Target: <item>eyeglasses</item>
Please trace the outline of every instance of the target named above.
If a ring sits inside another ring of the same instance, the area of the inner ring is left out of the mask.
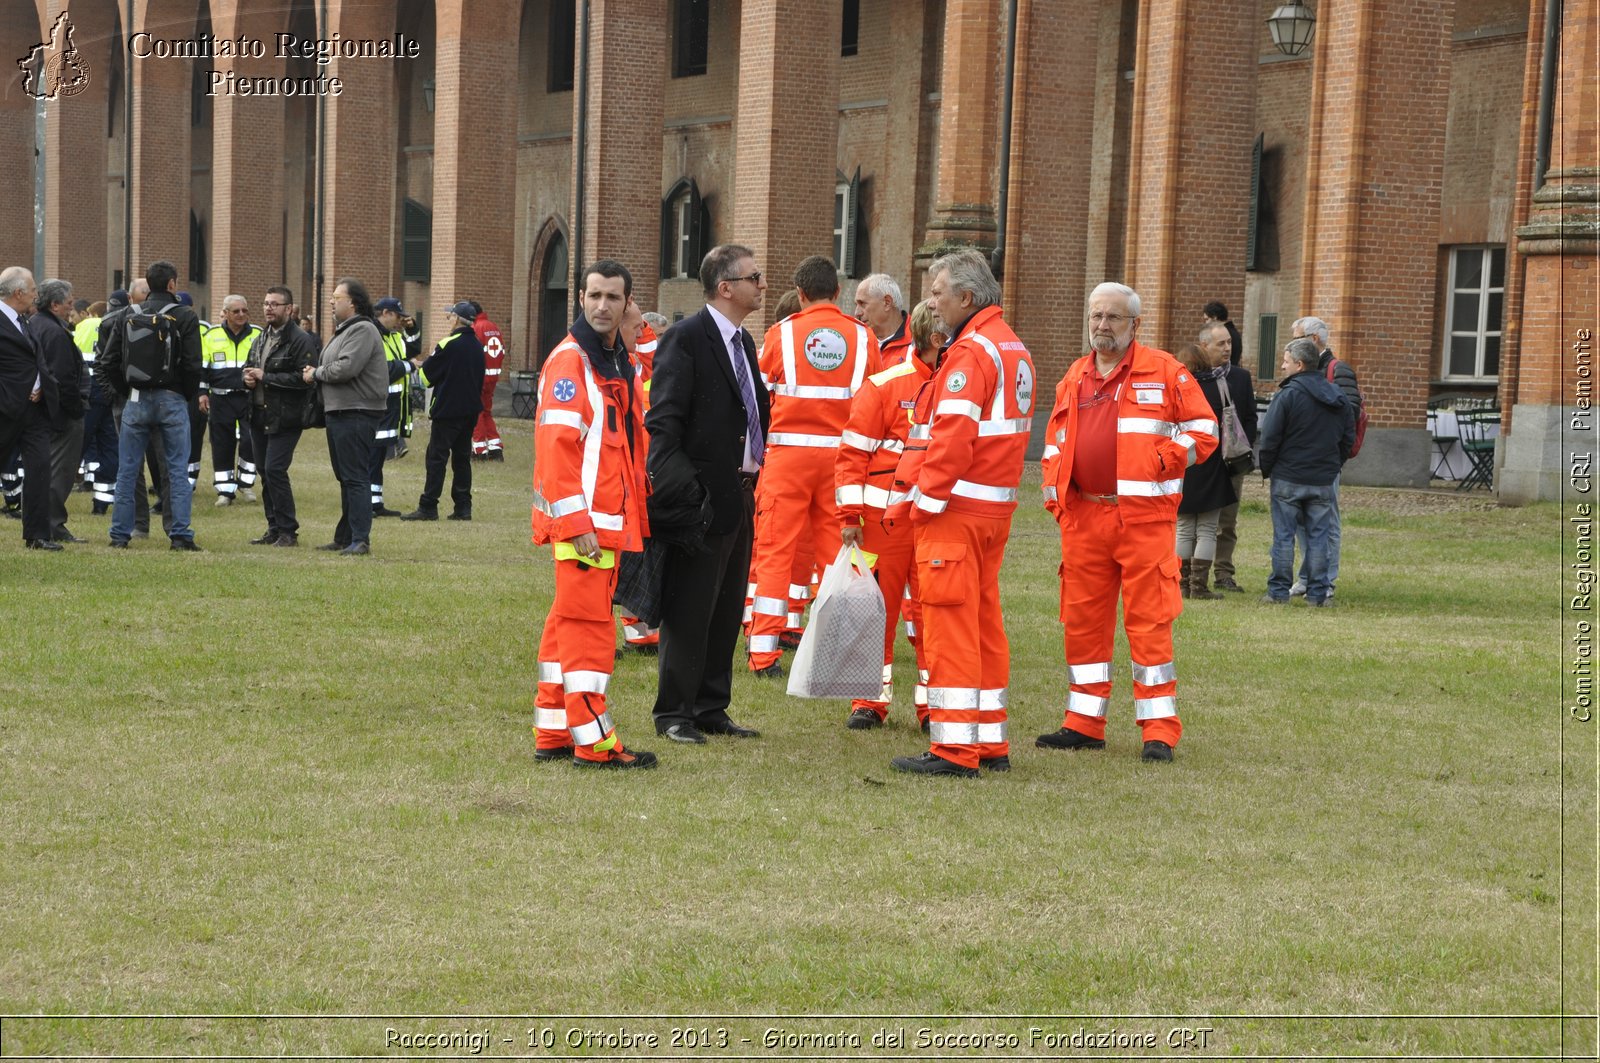
[[[1132,319],[1129,316],[1117,314],[1099,313],[1091,313],[1088,319],[1092,324],[1105,324],[1116,327]]]
[[[248,313],[248,307],[235,307],[227,310],[226,312],[232,314],[244,314]],[[283,304],[264,304],[270,306],[281,305]]]
[[[287,307],[290,304],[286,302],[277,302],[269,300],[265,300],[263,303],[264,308],[274,309]]]
[[[729,283],[736,283],[742,281],[748,281],[759,286],[761,282],[763,275],[762,271],[756,271],[749,275],[745,276],[738,276],[722,278]]]

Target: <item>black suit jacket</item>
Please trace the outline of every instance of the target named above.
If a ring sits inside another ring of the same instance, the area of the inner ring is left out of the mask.
[[[720,535],[736,528],[744,514],[740,473],[748,421],[727,347],[709,310],[704,309],[669,328],[661,339],[653,364],[650,392],[651,405],[645,421],[650,439],[648,469],[653,486],[649,509],[653,535],[665,538],[685,523],[684,514],[697,514],[708,497],[712,512],[707,532]],[[764,434],[770,422],[769,396],[761,381],[753,339],[742,329],[744,347]]]
[[[43,385],[42,401],[46,404],[54,429],[63,430],[69,421],[82,419],[84,410],[83,395],[83,360],[65,324],[48,312],[40,310],[31,315],[26,324],[42,354],[51,382]]]
[[[0,311],[0,419],[10,421],[18,419],[27,411],[35,380],[40,379],[45,399],[54,395],[54,381],[36,353],[35,348],[24,331],[25,323],[20,329],[12,325],[9,317]]]

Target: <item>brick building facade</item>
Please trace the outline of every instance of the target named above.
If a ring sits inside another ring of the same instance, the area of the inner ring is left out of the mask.
[[[1244,333],[1246,366],[1271,376],[1293,319],[1311,313],[1331,321],[1334,348],[1359,369],[1374,419],[1367,448],[1346,473],[1355,482],[1426,483],[1431,452],[1425,404],[1440,394],[1498,395],[1506,411],[1503,493],[1517,499],[1550,495],[1549,457],[1562,410],[1560,337],[1579,319],[1594,327],[1595,0],[1558,3],[1560,47],[1546,47],[1548,0],[1322,0],[1313,47],[1297,58],[1278,52],[1264,25],[1276,0],[300,0],[266,6],[216,0],[121,0],[0,0],[0,20],[46,33],[65,10],[91,77],[81,93],[42,104],[41,166],[33,170],[34,106],[14,73],[0,99],[0,168],[14,185],[37,188],[42,232],[24,196],[0,204],[5,255],[98,296],[156,257],[175,260],[202,310],[284,280],[325,329],[325,300],[338,276],[359,275],[376,294],[399,293],[435,335],[442,306],[476,297],[508,333],[512,365],[532,367],[565,326],[576,262],[606,253],[630,263],[640,304],[676,317],[699,308],[698,255],[715,241],[744,241],[780,283],[805,254],[829,252],[846,264],[845,301],[860,275],[889,272],[914,296],[933,251],[957,243],[1001,248],[1007,314],[1052,379],[1084,348],[1083,294],[1101,279],[1127,280],[1145,296],[1144,339],[1169,347],[1193,338],[1204,302],[1223,300]],[[412,40],[416,58],[276,57],[276,33],[349,42]],[[341,79],[338,97],[207,93],[217,78],[305,79],[321,75]],[[164,57],[150,42],[204,39],[261,39],[266,56]],[[1557,120],[1547,173],[1533,175],[1543,110]],[[1557,66],[1553,106],[1540,108],[1546,59]],[[1000,157],[1009,106],[1010,156]]]

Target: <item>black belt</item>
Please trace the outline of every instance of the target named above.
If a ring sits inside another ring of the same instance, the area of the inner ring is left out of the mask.
[[[759,473],[752,473],[741,471],[739,473],[740,480],[742,488],[753,490],[756,485]]]

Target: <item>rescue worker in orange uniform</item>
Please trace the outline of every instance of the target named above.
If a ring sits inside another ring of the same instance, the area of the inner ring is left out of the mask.
[[[658,343],[657,333],[630,296],[623,318],[620,334],[634,360],[641,383],[642,407],[646,413],[649,407],[650,381],[654,356]],[[640,618],[624,612],[621,616],[624,646],[644,655],[656,655],[659,645],[659,629],[643,622]]]
[[[834,502],[834,459],[854,395],[869,376],[879,370],[877,341],[866,327],[843,313],[832,301],[839,293],[837,269],[831,259],[814,255],[802,261],[793,275],[802,310],[768,329],[759,365],[771,395],[771,416],[765,462],[756,495],[755,556],[756,585],[749,639],[749,668],[760,677],[782,677],[780,637],[789,618],[791,600],[803,584],[795,578],[795,555],[802,538],[809,538],[815,563],[829,565],[839,550],[839,521]]]
[[[541,369],[534,472],[533,542],[555,547],[555,596],[540,639],[535,719],[537,761],[567,760],[584,767],[647,768],[657,764],[653,753],[624,749],[607,708],[607,690],[613,667],[612,599],[617,580],[616,554],[640,550],[648,533],[642,391],[636,370],[619,332],[631,289],[631,274],[618,262],[603,258],[586,269],[580,298],[583,311],[562,343],[551,352]]]
[[[1090,352],[1073,363],[1057,388],[1044,455],[1044,503],[1060,525],[1062,540],[1061,610],[1071,690],[1062,728],[1036,739],[1040,748],[1070,750],[1104,749],[1106,713],[1111,691],[1114,632],[1119,592],[1131,657],[1135,716],[1143,736],[1142,759],[1169,762],[1183,730],[1176,709],[1172,623],[1181,612],[1180,561],[1175,552],[1177,514],[1186,469],[1204,459],[1216,448],[1218,429],[1212,409],[1191,374],[1169,354],[1137,343],[1141,300],[1130,287],[1107,282],[1094,288],[1089,300]]]
[[[485,372],[482,394],[482,410],[474,429],[472,448],[473,457],[478,459],[504,461],[504,453],[501,437],[492,414],[493,397],[502,373],[505,351],[501,331],[488,317],[479,304],[473,302],[478,311],[472,326],[484,350]]]
[[[1031,355],[1002,317],[999,286],[982,254],[967,249],[938,258],[929,269],[930,304],[952,336],[931,381],[918,393],[914,423],[927,426],[927,444],[909,501],[915,536],[915,562],[921,608],[920,646],[927,666],[930,750],[918,756],[893,758],[896,770],[929,775],[977,776],[980,767],[1008,771],[1007,712],[1010,659],[999,593],[999,572],[1016,502],[1034,409],[1035,375]]]
[[[857,286],[854,302],[856,318],[868,326],[879,342],[881,363],[886,369],[916,356],[903,294],[897,282],[887,274],[877,273],[863,278]]]
[[[835,502],[840,516],[842,541],[876,555],[874,570],[886,607],[882,694],[875,700],[854,700],[846,725],[849,729],[871,729],[882,725],[888,714],[892,693],[895,628],[903,607],[910,633],[920,613],[914,564],[915,544],[910,522],[885,523],[885,510],[905,498],[893,490],[894,476],[909,433],[916,396],[930,377],[943,337],[934,330],[934,312],[925,304],[919,304],[910,316],[906,336],[914,336],[913,354],[869,377],[854,398],[835,466],[836,486]],[[919,676],[913,703],[920,726],[927,718],[924,660],[919,648],[917,654]]]

